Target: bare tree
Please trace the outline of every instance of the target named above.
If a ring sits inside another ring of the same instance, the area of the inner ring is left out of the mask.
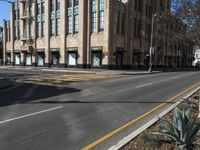
[[[195,44],[200,46],[200,0],[175,0],[174,3],[174,13],[177,19],[179,19],[185,27],[185,36],[183,40],[188,39],[189,39]]]
[[[175,0],[174,3],[174,8],[175,12],[174,12],[177,18],[181,20],[184,25],[185,23],[186,28],[185,33],[186,38],[191,40],[195,45],[200,46],[200,0]],[[200,97],[199,99],[199,119],[200,117]]]

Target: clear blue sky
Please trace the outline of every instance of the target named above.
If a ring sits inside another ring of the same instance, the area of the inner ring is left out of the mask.
[[[9,7],[10,4],[9,3],[0,1],[0,26],[4,25],[3,24],[3,19],[9,20],[10,18],[9,9],[10,5]],[[14,1],[16,0],[11,0]]]
[[[4,25],[3,24],[3,19],[9,20],[10,18],[9,14],[10,16],[9,11],[9,3],[0,1],[0,26]],[[10,0],[14,2],[16,0]]]

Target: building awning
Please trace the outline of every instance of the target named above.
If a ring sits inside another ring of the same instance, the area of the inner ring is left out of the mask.
[[[141,54],[142,53],[140,49],[133,49],[133,53]]]
[[[77,47],[73,47],[71,48],[67,48],[67,51],[78,51],[78,48]]]
[[[93,47],[92,46],[91,51],[102,51],[103,49],[103,47],[101,46],[97,47]]]
[[[50,49],[51,52],[59,52],[61,50],[59,49]]]
[[[37,49],[37,52],[44,52],[46,50],[42,49]]]
[[[120,47],[117,47],[116,50],[118,52],[125,52],[125,49]]]

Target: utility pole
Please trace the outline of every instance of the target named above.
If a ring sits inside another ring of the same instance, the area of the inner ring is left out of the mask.
[[[152,20],[151,33],[151,39],[150,52],[149,66],[149,72],[152,72],[152,60],[153,46],[153,41],[154,27],[154,20],[157,15],[157,13],[156,13],[152,15]]]

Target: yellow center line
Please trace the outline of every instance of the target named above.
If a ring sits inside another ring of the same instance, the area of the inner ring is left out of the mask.
[[[134,119],[120,127],[109,133],[97,140],[85,147],[80,150],[88,150],[103,142],[104,141],[109,138],[121,131],[125,129],[135,123],[147,116],[153,112],[164,106],[165,104],[170,102],[182,95],[186,93],[192,89],[198,86],[200,83],[198,83],[181,92],[173,97],[169,99],[164,101],[164,102],[157,106],[140,116]]]

